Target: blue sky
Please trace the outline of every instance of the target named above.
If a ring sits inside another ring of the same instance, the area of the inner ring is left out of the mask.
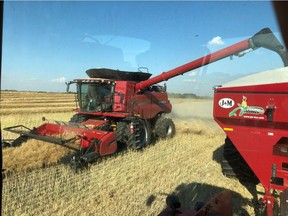
[[[85,71],[91,68],[108,68],[132,71],[137,71],[139,67],[147,67],[154,76],[198,58],[250,37],[264,27],[270,27],[280,40],[279,29],[274,14],[272,4],[267,1],[238,1],[234,2],[226,1],[222,2],[216,1],[183,1],[179,2],[165,1],[122,2],[116,1],[107,2],[99,1],[50,1],[46,2],[38,1],[22,2],[6,1],[4,7],[3,51],[1,83],[1,89],[29,90],[40,91],[65,91],[66,87],[65,82],[77,78],[87,78]],[[209,95],[213,93],[211,87],[217,84],[223,84],[240,76],[253,72],[280,67],[283,66],[279,57],[275,54],[263,49],[259,49],[241,58],[235,57],[232,61],[228,58],[204,67],[192,71],[167,81],[168,92],[181,93],[194,93],[198,95]]]

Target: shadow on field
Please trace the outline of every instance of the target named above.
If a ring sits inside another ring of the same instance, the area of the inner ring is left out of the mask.
[[[215,150],[213,152],[213,160],[220,164],[221,164],[223,156],[223,148],[224,142],[222,145]]]
[[[177,196],[181,204],[181,207],[194,209],[195,204],[198,202],[202,202],[206,203],[207,202],[225,190],[225,188],[215,186],[207,184],[192,182],[194,183],[186,184],[182,184],[176,187],[176,189],[170,194],[158,194],[162,196],[165,195],[166,197],[169,195],[173,195]],[[240,194],[236,192],[232,191],[231,190],[232,195],[232,199],[233,211],[235,215],[244,216],[248,216],[249,214],[243,207],[247,205],[248,205],[252,206],[252,202],[249,199],[245,198]],[[157,195],[153,194],[147,198],[146,203],[146,204],[149,208],[155,200]]]

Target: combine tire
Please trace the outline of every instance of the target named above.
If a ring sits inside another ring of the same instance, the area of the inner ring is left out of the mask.
[[[126,131],[127,137],[127,144],[128,148],[135,149],[140,149],[146,147],[148,144],[149,146],[151,135],[151,130],[150,125],[148,122],[141,119],[136,119],[132,120],[134,126],[133,130],[134,130],[132,134],[129,127],[128,128]]]
[[[124,138],[125,132],[127,129],[127,124],[124,122],[118,122],[117,124],[117,128],[115,134],[116,132],[116,138],[117,142],[125,142]]]
[[[71,123],[81,123],[88,120],[90,118],[86,115],[80,114],[75,114],[75,116],[74,114],[70,120]]]
[[[221,164],[222,172],[225,176],[230,177],[235,177],[239,179],[240,181],[254,183],[256,184],[259,183],[259,180],[241,155],[240,154],[229,138],[227,137],[225,140],[225,142],[223,150],[223,158]]]
[[[161,138],[172,138],[175,134],[175,126],[172,120],[173,119],[161,117],[160,118],[159,117],[155,123],[154,130],[154,134],[155,132],[156,137]]]

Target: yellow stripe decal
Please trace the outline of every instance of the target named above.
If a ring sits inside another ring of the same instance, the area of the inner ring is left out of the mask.
[[[233,128],[223,128],[224,131],[233,131]]]

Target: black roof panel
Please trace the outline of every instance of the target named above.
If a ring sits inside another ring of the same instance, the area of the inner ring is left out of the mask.
[[[97,69],[90,69],[86,71],[87,75],[91,78],[100,78],[107,79],[118,80],[133,81],[138,82],[143,81],[149,79],[152,74],[143,72],[133,72],[123,71],[111,69],[104,68],[101,68]]]

